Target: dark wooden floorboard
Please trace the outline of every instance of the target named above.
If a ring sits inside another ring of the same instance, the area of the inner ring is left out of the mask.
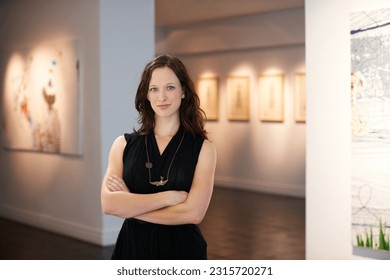
[[[221,188],[215,188],[208,212],[200,227],[207,242],[209,259],[225,260],[230,259],[304,259],[305,255],[305,199],[257,193]],[[77,240],[4,219],[0,219],[0,259],[17,260],[25,259],[30,260],[36,259],[41,260],[76,260],[87,259],[92,260],[109,259],[113,249],[113,245],[105,248]]]
[[[229,190],[216,188],[207,214],[201,225],[201,229],[208,243],[209,259],[305,259],[305,200],[301,198],[297,198],[233,190]]]

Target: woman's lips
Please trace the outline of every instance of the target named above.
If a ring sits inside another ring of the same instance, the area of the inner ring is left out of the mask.
[[[171,105],[169,104],[161,104],[156,106],[159,108],[162,109],[166,109]]]

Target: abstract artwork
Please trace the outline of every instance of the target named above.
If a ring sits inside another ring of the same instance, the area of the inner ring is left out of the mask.
[[[280,122],[284,121],[284,75],[280,74],[276,75],[259,75],[259,94],[260,98],[259,107],[260,116],[259,117],[261,121]]]
[[[227,80],[227,86],[228,108],[228,119],[234,121],[245,121],[249,120],[249,77],[230,76]]]
[[[352,242],[354,246],[364,247],[374,250],[389,251],[390,233],[390,8],[372,11],[364,11],[351,14],[351,88],[349,93],[351,104],[352,149],[351,160],[352,167],[351,171],[352,197]]]
[[[70,41],[61,43],[37,46],[32,48],[16,50],[9,53],[5,71],[5,76],[3,86],[3,115],[4,143],[6,149],[27,150],[48,153],[72,154],[76,155],[81,153],[80,142],[80,128],[79,63],[77,41]]]
[[[199,78],[197,81],[197,92],[199,96],[202,110],[204,111],[208,120],[218,120],[218,113],[219,109],[218,102],[219,98],[218,97],[218,78],[214,77],[208,78]]]

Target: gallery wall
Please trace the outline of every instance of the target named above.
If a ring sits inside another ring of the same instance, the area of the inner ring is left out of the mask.
[[[11,1],[4,5],[8,11],[6,18],[2,19],[1,39],[2,56],[1,75],[3,79],[7,66],[6,53],[15,50],[44,46],[51,43],[78,39],[80,50],[80,56],[83,62],[82,83],[83,100],[88,101],[83,103],[83,116],[81,124],[85,131],[83,133],[82,156],[72,156],[10,150],[0,149],[0,160],[1,164],[0,177],[1,194],[0,199],[0,215],[9,218],[86,239],[92,242],[99,242],[102,223],[99,201],[99,193],[95,191],[99,187],[100,161],[100,142],[99,135],[100,129],[95,121],[99,115],[99,83],[99,49],[97,48],[99,37],[99,3],[95,1]]]
[[[156,47],[157,53],[172,53],[181,57],[195,82],[199,77],[217,77],[219,81],[218,120],[208,122],[206,126],[210,138],[216,145],[218,156],[215,184],[218,186],[304,197],[305,193],[305,143],[306,127],[305,123],[296,121],[294,117],[294,73],[305,73],[304,20],[304,8],[269,13],[181,26],[173,26],[158,29]],[[259,74],[282,74],[284,78],[284,120],[280,122],[267,122],[259,120]],[[228,121],[227,110],[227,78],[232,76],[247,76],[250,80],[250,94],[249,121]]]
[[[1,18],[0,31],[0,77],[2,86],[7,69],[9,52],[22,49],[33,49],[59,42],[76,41],[79,48],[80,70],[80,124],[81,153],[75,155],[8,149],[3,148],[3,128],[0,137],[0,216],[101,245],[114,244],[121,220],[101,214],[100,195],[101,182],[107,163],[108,154],[112,141],[119,135],[132,129],[136,124],[136,114],[133,104],[134,94],[142,67],[154,56],[154,1],[92,0],[53,1],[39,0],[22,0],[20,1],[4,1],[0,4],[5,16]],[[4,125],[3,112],[1,108],[0,121]],[[3,86],[0,90],[2,98],[4,91]]]
[[[307,146],[306,169],[306,259],[349,259],[372,258],[389,258],[388,254],[374,253],[370,250],[354,250],[352,244],[351,209],[351,110],[350,87],[351,56],[350,47],[350,16],[352,12],[384,8],[390,8],[387,0],[360,0],[356,1],[316,0],[306,0],[305,4],[306,26],[306,56],[307,78]]]

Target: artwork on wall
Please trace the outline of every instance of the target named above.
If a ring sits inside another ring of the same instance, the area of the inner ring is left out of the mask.
[[[79,71],[78,45],[76,41],[36,46],[32,48],[16,50],[9,53],[8,60],[6,67],[3,88],[3,115],[4,142],[5,148],[11,149],[35,151],[44,153],[81,154]]]
[[[306,120],[306,77],[305,73],[294,73],[294,113],[295,121],[298,122],[305,122]]]
[[[243,76],[231,76],[227,78],[227,90],[228,112],[228,119],[234,121],[245,121],[249,120],[249,77]]]
[[[352,245],[371,249],[389,251],[390,247],[390,125],[390,47],[390,27],[389,23],[390,9],[372,11],[364,11],[351,14],[351,89],[349,93],[351,101],[352,153],[351,157],[352,171],[351,185],[352,197]]]
[[[202,77],[197,80],[197,91],[200,101],[201,107],[206,114],[207,120],[218,120],[219,106],[218,101],[219,103],[219,85],[218,78],[213,77],[204,78]]]
[[[259,117],[261,121],[282,122],[284,119],[284,74],[279,74],[277,75],[259,75]]]
[[[259,75],[258,82],[259,103],[258,107],[259,111],[259,119],[264,122],[284,122],[284,108],[285,104],[284,95],[284,89],[285,74],[263,74]],[[250,117],[250,97],[249,82],[250,80],[248,76],[228,76],[226,80],[226,98],[227,114],[228,120],[235,121],[248,121]],[[196,82],[196,88],[200,101],[201,107],[205,113],[208,121],[215,121],[219,119],[220,86],[219,81],[219,77],[199,77]],[[293,102],[294,118],[295,122],[300,123],[306,122],[306,74],[303,72],[294,72],[293,77],[292,89],[293,93]]]

